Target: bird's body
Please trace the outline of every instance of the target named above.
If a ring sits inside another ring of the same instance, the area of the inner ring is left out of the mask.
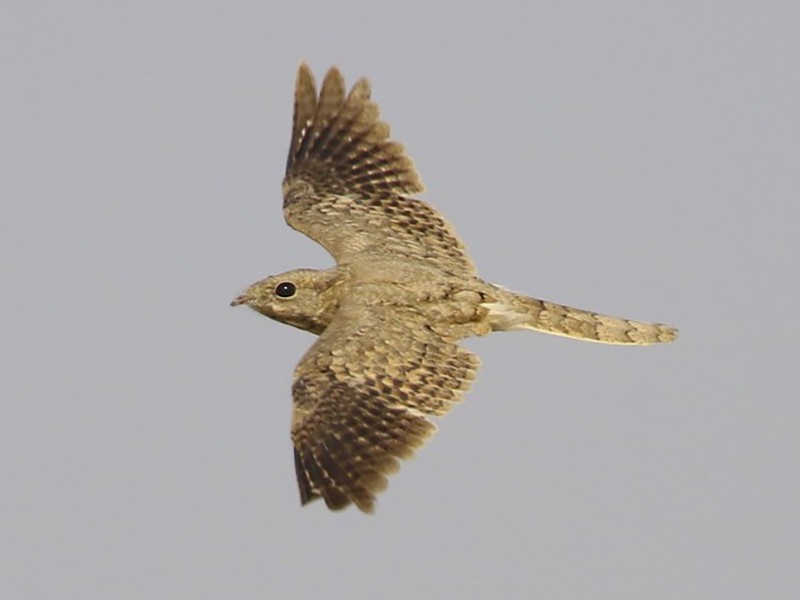
[[[303,64],[299,70],[295,94],[294,127],[284,183],[284,214],[288,224],[323,245],[336,258],[337,266],[327,270],[298,269],[256,282],[232,304],[246,304],[264,315],[320,336],[296,367],[293,388],[292,436],[302,503],[321,496],[334,510],[354,503],[365,512],[373,510],[375,494],[386,486],[386,476],[398,468],[398,459],[409,457],[436,429],[428,417],[444,415],[468,388],[480,364],[476,356],[457,345],[461,339],[497,331],[527,329],[598,342],[642,345],[673,340],[677,332],[668,326],[621,319],[530,298],[482,280],[451,225],[430,205],[411,196],[424,190],[416,171],[400,145],[389,139],[389,126],[380,120],[366,80],[359,80],[347,96],[341,74],[334,68],[328,72],[319,95],[309,68]]]

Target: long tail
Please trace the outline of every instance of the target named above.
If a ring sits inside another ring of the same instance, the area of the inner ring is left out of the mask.
[[[484,305],[489,309],[489,321],[493,330],[500,331],[527,329],[583,340],[611,344],[646,345],[673,341],[677,336],[677,329],[663,324],[634,321],[575,308],[537,299],[506,290],[500,290],[499,301]]]

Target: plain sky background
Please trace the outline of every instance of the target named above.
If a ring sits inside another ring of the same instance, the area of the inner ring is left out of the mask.
[[[10,599],[427,598],[736,599],[800,597],[800,401],[797,394],[800,285],[800,4],[793,2],[350,2],[3,2],[0,11],[0,432],[0,597]],[[336,63],[349,82],[366,75],[395,137],[407,146],[429,190],[423,195],[452,220],[486,279],[544,298],[631,318],[667,322],[681,329],[677,344],[646,348],[608,347],[526,332],[468,341],[485,363],[470,395],[440,424],[440,433],[391,480],[374,516],[299,506],[289,435],[291,375],[312,336],[227,304],[252,281],[295,267],[328,267],[332,262],[321,248],[283,224],[280,189],[289,137],[295,71],[304,58],[319,76]]]

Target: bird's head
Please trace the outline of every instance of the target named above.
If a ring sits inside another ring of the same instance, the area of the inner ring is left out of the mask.
[[[334,288],[338,278],[333,270],[322,271],[309,269],[298,269],[281,274],[268,277],[251,285],[246,291],[231,302],[231,306],[245,305],[266,316],[286,324],[317,334],[321,333],[327,327],[338,304]]]

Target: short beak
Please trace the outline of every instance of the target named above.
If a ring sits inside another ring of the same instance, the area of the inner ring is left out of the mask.
[[[247,294],[242,294],[237,297],[231,302],[230,306],[238,306],[246,303],[248,299]]]

